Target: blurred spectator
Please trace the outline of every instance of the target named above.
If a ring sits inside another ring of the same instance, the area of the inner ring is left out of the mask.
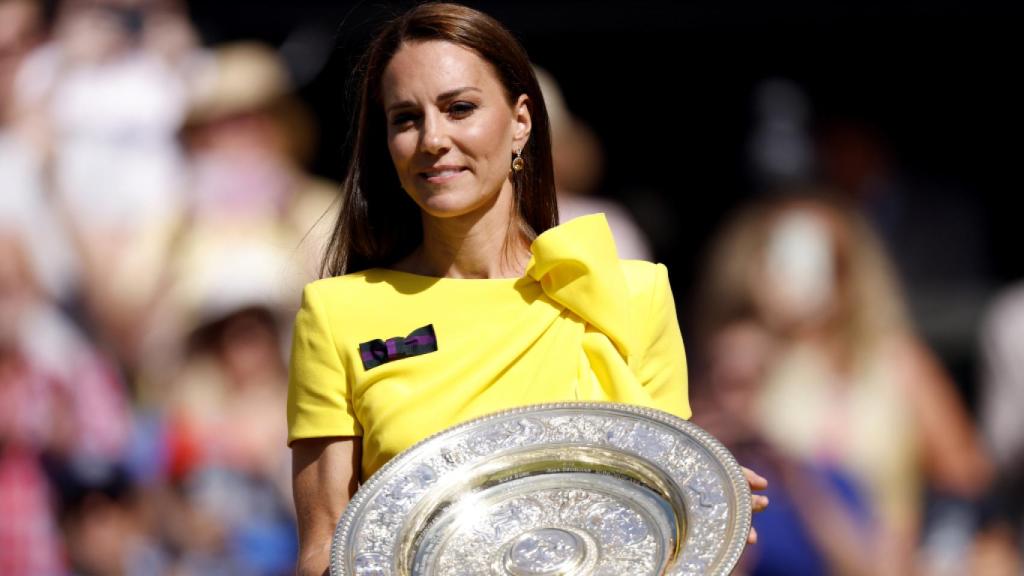
[[[147,495],[140,491],[135,480],[122,467],[115,467],[102,476],[85,478],[67,474],[59,470],[50,470],[62,495],[62,504],[59,516],[65,543],[66,554],[75,574],[119,575],[165,574],[169,572],[169,557],[154,537],[153,518],[147,519],[145,511]]]
[[[3,192],[0,196],[0,226],[14,230],[23,238],[34,274],[44,289],[62,304],[72,300],[77,272],[74,252],[57,211],[53,207],[45,185],[44,159],[33,138],[35,118],[26,115],[15,106],[14,95],[17,72],[25,58],[43,39],[41,3],[29,0],[4,0],[0,5],[0,180],[3,184]]]
[[[865,548],[877,569],[900,575],[912,571],[922,515],[925,483],[940,492],[968,499],[977,498],[987,486],[989,466],[976,441],[972,427],[950,381],[931,354],[914,337],[884,255],[868,226],[849,211],[827,201],[804,198],[770,200],[742,211],[722,233],[710,255],[700,308],[700,341],[711,342],[735,321],[750,317],[774,342],[761,384],[754,385],[748,426],[786,461],[824,472],[832,501],[846,503],[837,507],[810,507],[811,512],[846,509],[845,517],[867,519]],[[944,551],[962,562],[970,533],[956,541],[960,549]],[[827,554],[833,561],[851,557],[848,552]],[[856,529],[837,541],[856,542]],[[718,374],[723,368],[710,365],[707,372]],[[768,531],[764,539],[787,535]],[[791,477],[783,481],[784,488],[795,486]],[[815,527],[820,520],[802,520]],[[861,500],[866,514],[856,511]],[[722,362],[721,353],[711,360]]]
[[[283,574],[292,571],[297,550],[290,492],[290,452],[281,440],[286,434],[283,406],[286,398],[283,319],[293,315],[302,284],[317,277],[321,250],[331,223],[323,218],[335,197],[333,186],[304,172],[301,164],[312,143],[312,129],[304,110],[292,96],[290,80],[276,52],[261,44],[247,42],[220,46],[200,65],[182,136],[189,166],[183,198],[185,217],[174,244],[167,282],[145,342],[140,403],[160,420],[168,475],[161,511],[166,520],[162,537],[174,548],[173,565],[189,573]]]
[[[815,154],[812,135],[810,99],[800,85],[786,78],[769,78],[759,83],[754,89],[753,102],[754,125],[748,143],[748,153],[755,186],[762,192],[806,184],[812,180],[815,170]]]
[[[242,307],[197,328],[192,334],[188,358],[175,380],[166,405],[170,499],[164,515],[170,528],[165,536],[181,551],[179,563],[190,568],[217,566],[229,573],[264,574],[286,574],[293,568],[297,550],[294,520],[290,502],[290,455],[280,439],[287,431],[280,409],[286,397],[286,373],[277,320],[265,307]]]
[[[296,550],[283,406],[286,392],[281,318],[292,316],[302,284],[318,275],[319,253],[331,222],[321,221],[334,199],[334,187],[303,172],[313,144],[311,121],[292,94],[288,75],[273,50],[253,43],[226,46],[204,55],[197,50],[181,3],[143,0],[71,0],[59,5],[54,40],[32,51],[40,35],[37,3],[6,0],[0,3],[0,175],[4,183],[0,209],[0,574],[217,574],[283,574],[292,571]],[[99,342],[110,344],[135,378],[138,402],[133,418],[119,371],[60,310],[56,303],[81,314]]]
[[[142,402],[157,401],[181,359],[186,336],[197,325],[232,312],[240,303],[262,307],[287,316],[295,310],[301,286],[319,275],[319,258],[333,222],[327,213],[335,197],[333,185],[302,170],[303,155],[313,146],[312,126],[302,106],[293,98],[287,72],[275,52],[262,44],[248,42],[222,46],[214,50],[199,68],[183,134],[189,165],[183,197],[185,217],[172,249],[166,285],[143,343]]]
[[[747,550],[737,572],[762,575],[875,574],[877,559],[864,554],[870,547],[871,534],[868,505],[863,489],[852,475],[829,463],[815,462],[782,453],[769,444],[761,430],[757,402],[778,345],[774,338],[755,318],[739,315],[720,327],[706,344],[706,371],[693,389],[694,421],[711,432],[731,449],[736,457],[770,480],[766,494],[771,502],[769,509],[753,518],[759,534],[758,545]]]
[[[612,230],[619,257],[629,259],[649,260],[653,258],[646,236],[627,208],[614,201],[593,196],[602,180],[605,159],[601,144],[593,130],[570,112],[555,78],[547,71],[535,66],[550,121],[552,151],[560,222],[568,221],[579,216],[596,213],[604,213]]]
[[[871,223],[883,242],[904,288],[916,328],[962,381],[957,383],[968,393],[973,390],[973,356],[976,330],[991,281],[982,210],[975,195],[936,180],[923,178],[907,169],[894,152],[885,133],[864,119],[832,117],[813,123],[811,98],[800,84],[784,78],[769,78],[757,84],[753,96],[753,128],[748,140],[749,165],[754,185],[760,193],[808,185],[818,179],[841,195]]]
[[[196,90],[189,109],[184,134],[190,164],[187,200],[188,226],[201,233],[211,228],[273,224],[288,235],[281,246],[294,252],[304,270],[303,279],[315,277],[319,269],[319,259],[331,224],[325,216],[335,197],[335,184],[306,173],[303,166],[310,156],[315,140],[313,123],[305,107],[293,96],[291,81],[280,57],[268,47],[253,41],[219,46],[200,69],[196,79]]]
[[[991,526],[986,542],[992,552],[1002,549],[1004,558],[1014,558],[1009,552],[1016,549],[1015,565],[1021,570],[1021,556],[1024,552],[1024,493],[1021,489],[1024,484],[1024,421],[1019,417],[1024,400],[1024,355],[1021,344],[1024,339],[1024,287],[1017,285],[1004,290],[990,307],[983,325],[980,350],[982,360],[981,425],[995,461],[998,478],[993,494]]]
[[[42,12],[40,2],[35,0],[3,0],[0,4],[0,126],[8,126],[14,118],[13,102],[14,94],[14,80],[19,66],[24,58],[42,39]]]
[[[122,363],[132,366],[142,321],[156,296],[169,243],[178,220],[183,163],[176,136],[185,114],[188,75],[194,40],[182,6],[172,0],[68,0],[59,4],[53,39],[27,57],[18,74],[15,95],[16,114],[34,119],[31,131],[53,187],[50,193],[75,245],[80,263],[80,287],[88,317],[104,340],[114,345]]]
[[[56,505],[41,464],[41,452],[50,445],[66,442],[66,434],[52,428],[51,422],[60,422],[48,411],[64,409],[64,404],[57,401],[58,387],[54,378],[30,360],[24,349],[21,326],[24,307],[29,305],[33,296],[27,259],[21,249],[19,240],[8,232],[0,234],[0,574],[57,574],[63,570],[63,558],[55,520]]]
[[[175,355],[167,348],[159,366],[167,371],[152,378],[160,387],[146,390],[145,405],[155,407],[162,423],[167,485],[161,508],[163,538],[175,551],[173,564],[188,573],[286,574],[293,570],[297,547],[290,493],[290,453],[281,439],[287,430],[281,407],[287,394],[282,326],[298,285],[289,285],[294,253],[281,249],[268,230],[262,235],[198,236],[189,259],[180,263],[180,276],[169,295],[183,330],[180,339],[184,347],[176,365],[166,365]]]
[[[1024,288],[1018,286],[1006,290],[996,299],[987,315],[981,342],[984,365],[984,385],[982,389],[982,426],[999,470],[1007,474],[1015,474],[1024,483],[1024,425],[1024,419],[1019,418],[1019,410],[1024,404],[1024,366],[1020,343],[1024,341]]]
[[[82,336],[38,287],[20,238],[0,228],[0,566],[4,574],[58,574],[65,559],[56,532],[57,511],[66,504],[67,496],[60,485],[52,485],[48,478],[59,475],[85,486],[109,477],[124,455],[130,432],[130,413],[124,388],[112,366]]]
[[[986,242],[985,217],[977,194],[946,182],[916,174],[902,164],[882,131],[866,122],[845,118],[835,118],[824,123],[818,147],[822,178],[870,221],[890,255],[905,291],[915,325],[927,341],[961,380],[960,384],[969,399],[974,388],[974,357],[980,320],[991,293],[990,247]]]

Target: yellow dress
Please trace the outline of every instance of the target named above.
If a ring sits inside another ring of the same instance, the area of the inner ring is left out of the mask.
[[[294,328],[288,400],[289,444],[296,439],[343,436],[362,436],[362,478],[366,478],[401,451],[433,433],[463,421],[506,408],[539,403],[576,400],[621,402],[657,408],[688,419],[686,359],[665,266],[619,259],[603,214],[576,219],[540,234],[531,245],[532,256],[523,277],[507,279],[459,279],[430,277],[378,268],[307,284]]]

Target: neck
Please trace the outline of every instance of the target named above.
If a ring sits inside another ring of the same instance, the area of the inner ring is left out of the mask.
[[[497,195],[492,204],[478,211],[455,217],[435,217],[423,212],[423,243],[402,263],[404,270],[430,276],[456,278],[509,278],[522,276],[529,258],[529,243],[519,230],[513,214],[512,190],[506,189]]]

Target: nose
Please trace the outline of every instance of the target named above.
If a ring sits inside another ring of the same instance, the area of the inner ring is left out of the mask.
[[[442,115],[435,110],[424,114],[420,142],[420,147],[422,151],[434,155],[442,155],[450,146],[450,140],[447,131],[447,126]]]

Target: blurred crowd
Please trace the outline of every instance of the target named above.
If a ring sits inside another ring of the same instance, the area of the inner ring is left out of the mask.
[[[39,1],[0,1],[0,563],[0,575],[93,574],[284,574],[292,571],[296,548],[284,414],[287,330],[301,285],[314,277],[334,188],[302,170],[313,139],[309,114],[292,94],[288,72],[273,49],[252,42],[202,49],[179,1],[69,0],[58,4],[49,23]]]
[[[290,322],[302,285],[316,276],[336,188],[304,169],[315,145],[314,125],[276,51],[253,41],[203,48],[179,0],[64,0],[54,6],[31,0],[0,0],[0,575],[97,574],[291,574],[297,547],[284,414]],[[970,281],[976,248],[964,207],[912,194],[886,159],[877,134],[837,124],[821,140],[810,137],[806,98],[794,84],[767,82],[757,94],[749,157],[758,188],[711,242],[696,301],[679,305],[695,327],[688,335],[695,420],[725,442],[742,462],[770,479],[770,509],[754,519],[761,540],[747,552],[740,570],[752,574],[1020,574],[1024,501],[1024,349],[1024,289],[1008,288],[994,299]],[[593,130],[572,115],[551,75],[538,68],[551,117],[562,220],[597,210],[607,213],[623,257],[652,258],[650,245],[628,205],[589,195],[601,188],[602,147]],[[958,384],[921,335],[923,328],[954,352],[976,351],[981,369],[977,416],[967,409]],[[929,261],[954,271],[959,282],[937,283]],[[931,302],[941,318],[923,317],[908,304]],[[928,234],[937,221],[955,226],[940,239]],[[980,329],[964,328],[974,313]]]
[[[1024,373],[1014,367],[1024,351],[1010,333],[1022,329],[1019,289],[1010,288],[989,305],[977,209],[964,197],[926,186],[899,172],[880,132],[840,118],[824,126],[810,127],[810,100],[798,85],[783,79],[769,79],[754,91],[755,124],[749,147],[755,194],[726,219],[704,256],[689,341],[695,376],[692,382],[695,421],[724,441],[740,460],[769,479],[769,509],[753,519],[762,539],[745,554],[743,569],[753,574],[854,574],[1015,575],[1024,573],[1021,506],[1024,435],[1017,414],[1024,405]],[[978,375],[966,373],[971,382],[957,382],[948,366],[967,357],[977,357]],[[979,409],[972,415],[964,390],[977,390]]]

